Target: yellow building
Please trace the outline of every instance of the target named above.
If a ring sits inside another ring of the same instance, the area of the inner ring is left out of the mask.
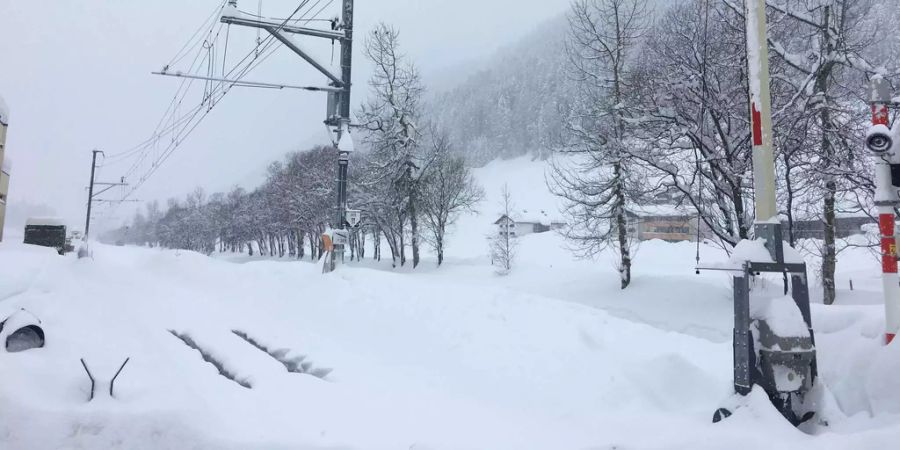
[[[10,164],[5,158],[5,149],[6,137],[9,120],[9,112],[1,96],[0,99],[0,242],[3,238],[3,230],[5,222],[6,207],[9,188],[10,168]]]

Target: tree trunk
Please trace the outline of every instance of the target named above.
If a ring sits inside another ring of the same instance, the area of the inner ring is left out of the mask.
[[[405,237],[403,232],[403,228],[401,227],[399,235],[399,248],[400,266],[404,266],[406,261],[405,248]]]
[[[410,237],[413,260],[413,268],[416,268],[419,263],[420,258],[419,251],[418,220],[415,203],[416,203],[415,194],[415,189],[413,189],[410,194],[408,207],[410,219],[411,233]]]
[[[836,259],[835,220],[835,204],[836,184],[832,178],[826,182],[826,190],[824,202],[823,226],[824,230],[823,243],[824,247],[823,252],[822,271],[823,293],[823,300],[826,305],[832,305],[836,298],[835,281]]]
[[[613,166],[616,183],[615,192],[616,200],[616,216],[617,234],[620,256],[620,263],[621,289],[625,289],[629,286],[631,279],[631,259],[627,233],[628,233],[625,212],[626,205],[623,168],[620,162],[616,162]]]
[[[790,152],[785,151],[783,156],[785,167],[786,208],[785,215],[786,213],[788,242],[791,247],[795,247],[794,222],[793,215],[794,190],[792,181],[791,170]]]
[[[373,243],[374,257],[376,261],[381,261],[381,232],[379,228],[375,228],[373,232]]]

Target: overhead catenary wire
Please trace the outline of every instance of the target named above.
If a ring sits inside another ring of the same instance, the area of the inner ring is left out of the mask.
[[[126,200],[147,181],[199,125],[221,98],[245,76],[267,59],[282,45],[271,35],[259,43],[227,72],[225,72],[228,36],[226,29],[226,50],[223,54],[223,78],[236,74],[234,81],[220,82],[206,91],[205,100],[181,115],[176,112],[190,89],[191,81],[184,79],[152,136],[131,149],[116,154],[117,158],[123,159],[136,155],[140,155],[128,171],[128,176],[132,175],[147,159],[151,149],[156,147],[164,135],[171,135],[171,139],[162,151],[155,154],[147,170],[129,190],[123,195],[122,200]],[[309,17],[307,17],[323,0],[318,0],[299,17],[293,19],[310,0],[305,0],[274,30],[278,32],[290,22],[313,21],[335,0],[329,0]],[[203,46],[201,41],[199,50],[191,66],[191,74],[196,68],[203,67],[204,63],[210,66],[213,53],[212,49],[202,58]],[[207,38],[206,42],[216,42],[221,31],[221,23],[219,29],[212,38]],[[207,32],[207,36],[213,36],[212,25]],[[164,128],[159,128],[170,119],[170,124]]]
[[[200,58],[203,54],[203,43],[208,40],[216,24],[214,21],[210,24],[210,20],[220,15],[226,4],[224,0],[211,14],[187,43],[179,50],[179,54],[186,52],[181,56],[176,55],[165,67],[168,68],[174,63],[180,60],[190,52],[189,45],[199,34],[200,36],[207,35],[207,40],[198,40],[191,48],[197,48],[197,51],[187,71],[192,72],[197,68],[202,66],[205,60]],[[159,121],[154,131],[148,139],[133,147],[124,151],[110,154],[108,159],[114,160],[118,158],[127,157],[144,150],[156,139],[160,128],[170,117],[170,115],[174,113],[173,109],[183,99],[190,87],[192,80],[183,80],[180,84],[176,92]],[[200,33],[207,23],[209,26],[204,33]],[[188,48],[188,52],[184,51]]]
[[[190,120],[196,117],[199,107],[194,107],[169,128],[174,129],[178,125],[185,122],[190,122]],[[226,75],[230,75],[240,68],[255,52],[251,51],[234,66]],[[258,65],[253,63],[258,61],[251,60],[248,64],[241,69],[238,78],[242,78],[247,73]],[[218,87],[222,92],[216,92],[214,90],[212,96],[213,102],[217,101],[216,96],[217,94],[221,96],[231,86],[224,87],[220,85]],[[157,134],[144,142],[143,147],[145,148],[159,139],[161,133],[157,133]],[[263,52],[270,47],[273,41],[272,39],[264,40]],[[171,110],[173,105],[176,105],[182,101],[176,97],[170,104],[170,107],[167,113]],[[308,0],[301,3],[291,16],[295,15],[308,1]],[[166,152],[164,150],[163,154],[157,159],[163,160]],[[181,131],[187,129],[189,125],[185,125]],[[173,142],[177,142],[180,140],[174,137]],[[201,59],[199,66],[202,66],[204,61]],[[279,29],[283,27],[286,23],[286,22],[280,25]],[[160,122],[163,122],[167,119],[164,117]],[[194,64],[191,66],[198,66],[198,64]],[[139,145],[137,149],[142,149]],[[186,84],[190,85],[190,81]],[[261,60],[257,62],[262,62]]]

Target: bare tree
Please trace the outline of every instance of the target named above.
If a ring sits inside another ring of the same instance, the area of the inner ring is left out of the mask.
[[[497,265],[496,273],[500,275],[506,275],[511,271],[515,258],[518,244],[515,227],[515,209],[509,189],[505,183],[501,191],[500,209],[501,207],[501,217],[497,230],[489,236],[489,247],[492,263]]]
[[[424,176],[421,214],[430,233],[429,240],[437,254],[439,266],[443,262],[447,227],[453,224],[460,213],[471,209],[484,197],[484,192],[477,184],[469,169],[465,165],[463,158],[459,156],[454,156],[448,139],[445,134],[432,132],[434,152],[434,161]]]
[[[421,101],[424,89],[417,67],[399,50],[399,32],[386,24],[379,24],[368,36],[364,50],[367,57],[374,65],[374,70],[369,82],[372,94],[360,110],[359,117],[367,132],[365,140],[372,150],[369,184],[387,185],[381,192],[392,194],[393,198],[390,202],[382,202],[382,206],[389,206],[400,227],[398,234],[388,240],[400,241],[399,246],[401,265],[405,263],[403,238],[405,225],[408,221],[414,268],[419,263],[419,250],[418,207],[421,186],[420,179],[428,163],[425,146],[421,145],[421,131],[419,123],[421,112]]]
[[[572,157],[557,160],[553,166],[551,184],[553,191],[567,201],[566,211],[572,220],[566,235],[588,253],[594,253],[612,243],[619,255],[621,289],[630,285],[632,260],[627,225],[627,207],[634,194],[629,153],[626,149],[632,136],[630,121],[634,114],[628,100],[633,87],[630,81],[631,58],[646,28],[648,15],[645,0],[575,0],[568,17],[570,29],[566,47],[569,71],[579,89],[567,125],[570,141],[560,151]]]

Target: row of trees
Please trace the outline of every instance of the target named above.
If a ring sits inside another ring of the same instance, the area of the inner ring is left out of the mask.
[[[420,261],[420,250],[424,242],[434,249],[439,265],[443,262],[448,230],[460,213],[473,208],[484,197],[459,152],[454,151],[448,137],[424,117],[422,101],[425,90],[415,65],[400,52],[398,31],[386,25],[380,25],[367,36],[365,54],[373,62],[375,70],[370,80],[370,97],[357,114],[361,125],[352,133],[365,150],[353,155],[349,179],[349,196],[352,207],[362,209],[362,223],[349,236],[350,258],[365,258],[366,242],[371,237],[374,258],[381,260],[382,238],[389,249],[393,265],[405,265],[409,250],[414,268]],[[218,250],[257,253],[267,255],[318,258],[322,251],[322,234],[335,223],[337,151],[332,145],[290,154],[269,166],[265,183],[251,192],[237,186],[228,193],[216,193],[207,197],[199,187],[182,201],[170,200],[164,212],[157,203],[148,204],[146,213],[137,214],[131,225],[112,231],[105,237],[108,241],[186,249],[208,253]]]
[[[695,208],[704,229],[727,248],[751,236],[754,217],[744,12],[742,1],[689,0],[673,4],[655,18],[644,0],[575,0],[569,15],[569,34],[566,44],[568,75],[578,85],[579,94],[569,111],[565,139],[559,147],[574,157],[556,160],[551,184],[556,193],[566,198],[572,223],[568,233],[589,254],[611,244],[621,255],[622,289],[629,285],[631,268],[630,244],[624,230],[625,210],[655,191],[677,192],[687,207]],[[794,217],[820,218],[826,232],[816,248],[823,260],[821,270],[825,303],[835,301],[834,273],[838,250],[834,222],[838,211],[869,210],[873,188],[870,163],[860,142],[868,117],[864,96],[868,78],[878,72],[894,78],[900,71],[887,65],[897,60],[896,42],[876,39],[878,29],[890,18],[878,11],[896,11],[896,0],[768,0],[771,88],[781,210],[792,246]]]

